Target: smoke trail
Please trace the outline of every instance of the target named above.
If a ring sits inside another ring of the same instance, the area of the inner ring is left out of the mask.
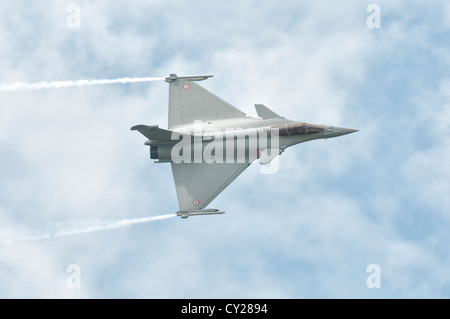
[[[126,77],[121,78],[113,79],[86,80],[64,81],[58,81],[46,82],[46,81],[35,83],[18,82],[13,84],[0,84],[0,91],[30,90],[38,90],[50,88],[79,87],[84,86],[96,85],[109,84],[122,83],[120,84],[129,83],[146,82],[163,80],[166,78],[160,77],[136,77],[132,78]]]
[[[94,232],[119,228],[126,227],[136,224],[149,222],[171,218],[177,216],[176,214],[165,214],[167,215],[149,216],[151,217],[116,220],[96,220],[81,222],[59,223],[52,224],[47,226],[48,230],[38,232],[29,230],[25,230],[15,234],[8,234],[5,239],[0,239],[0,244],[9,244],[21,242],[35,241],[58,237],[63,237],[86,233]]]

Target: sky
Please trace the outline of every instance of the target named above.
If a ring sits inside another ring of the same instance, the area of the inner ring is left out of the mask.
[[[3,1],[0,10],[0,84],[128,77],[164,77],[170,75],[213,74],[214,78],[198,83],[254,118],[254,104],[264,104],[280,115],[292,120],[354,128],[359,132],[333,139],[312,141],[287,149],[281,156],[276,174],[262,174],[256,161],[209,205],[227,212],[223,215],[161,219],[107,230],[67,236],[0,244],[0,298],[450,298],[450,164],[450,58],[449,51],[450,5],[447,1],[272,1],[59,1]],[[170,165],[152,163],[144,137],[129,128],[137,124],[167,126],[168,86],[164,81],[0,92],[0,237],[8,239],[19,234],[44,234],[52,227],[98,221],[141,219],[177,212],[178,206]]]

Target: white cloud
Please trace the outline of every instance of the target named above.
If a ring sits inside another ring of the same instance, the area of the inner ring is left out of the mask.
[[[420,105],[420,115],[417,120],[424,123],[427,130],[432,138],[429,142],[426,149],[419,150],[410,156],[406,161],[403,172],[410,184],[416,197],[424,201],[427,206],[437,211],[447,218],[450,207],[450,202],[447,195],[450,191],[450,174],[448,168],[448,164],[450,160],[450,151],[449,153],[450,140],[449,135],[450,131],[450,127],[447,120],[450,115],[450,94],[449,96],[450,83],[447,78],[441,84],[438,90],[424,93],[423,97],[423,101],[419,101]]]

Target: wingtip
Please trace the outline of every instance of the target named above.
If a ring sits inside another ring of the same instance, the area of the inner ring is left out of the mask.
[[[185,79],[191,81],[200,81],[205,80],[211,77],[213,77],[214,76],[210,74],[206,75],[201,75],[183,76],[177,76],[177,74],[173,73],[166,77],[165,80],[167,82],[172,82],[176,81],[180,79]]]
[[[135,125],[130,128],[130,130],[133,130],[146,129],[150,131],[154,131],[160,127],[157,125],[145,125],[141,124],[139,125]]]

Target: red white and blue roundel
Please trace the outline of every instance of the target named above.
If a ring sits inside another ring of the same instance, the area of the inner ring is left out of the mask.
[[[183,89],[188,90],[190,86],[188,85],[190,84],[184,84],[183,87]]]
[[[193,205],[198,206],[199,204],[199,200],[198,199],[194,199],[193,201]]]

